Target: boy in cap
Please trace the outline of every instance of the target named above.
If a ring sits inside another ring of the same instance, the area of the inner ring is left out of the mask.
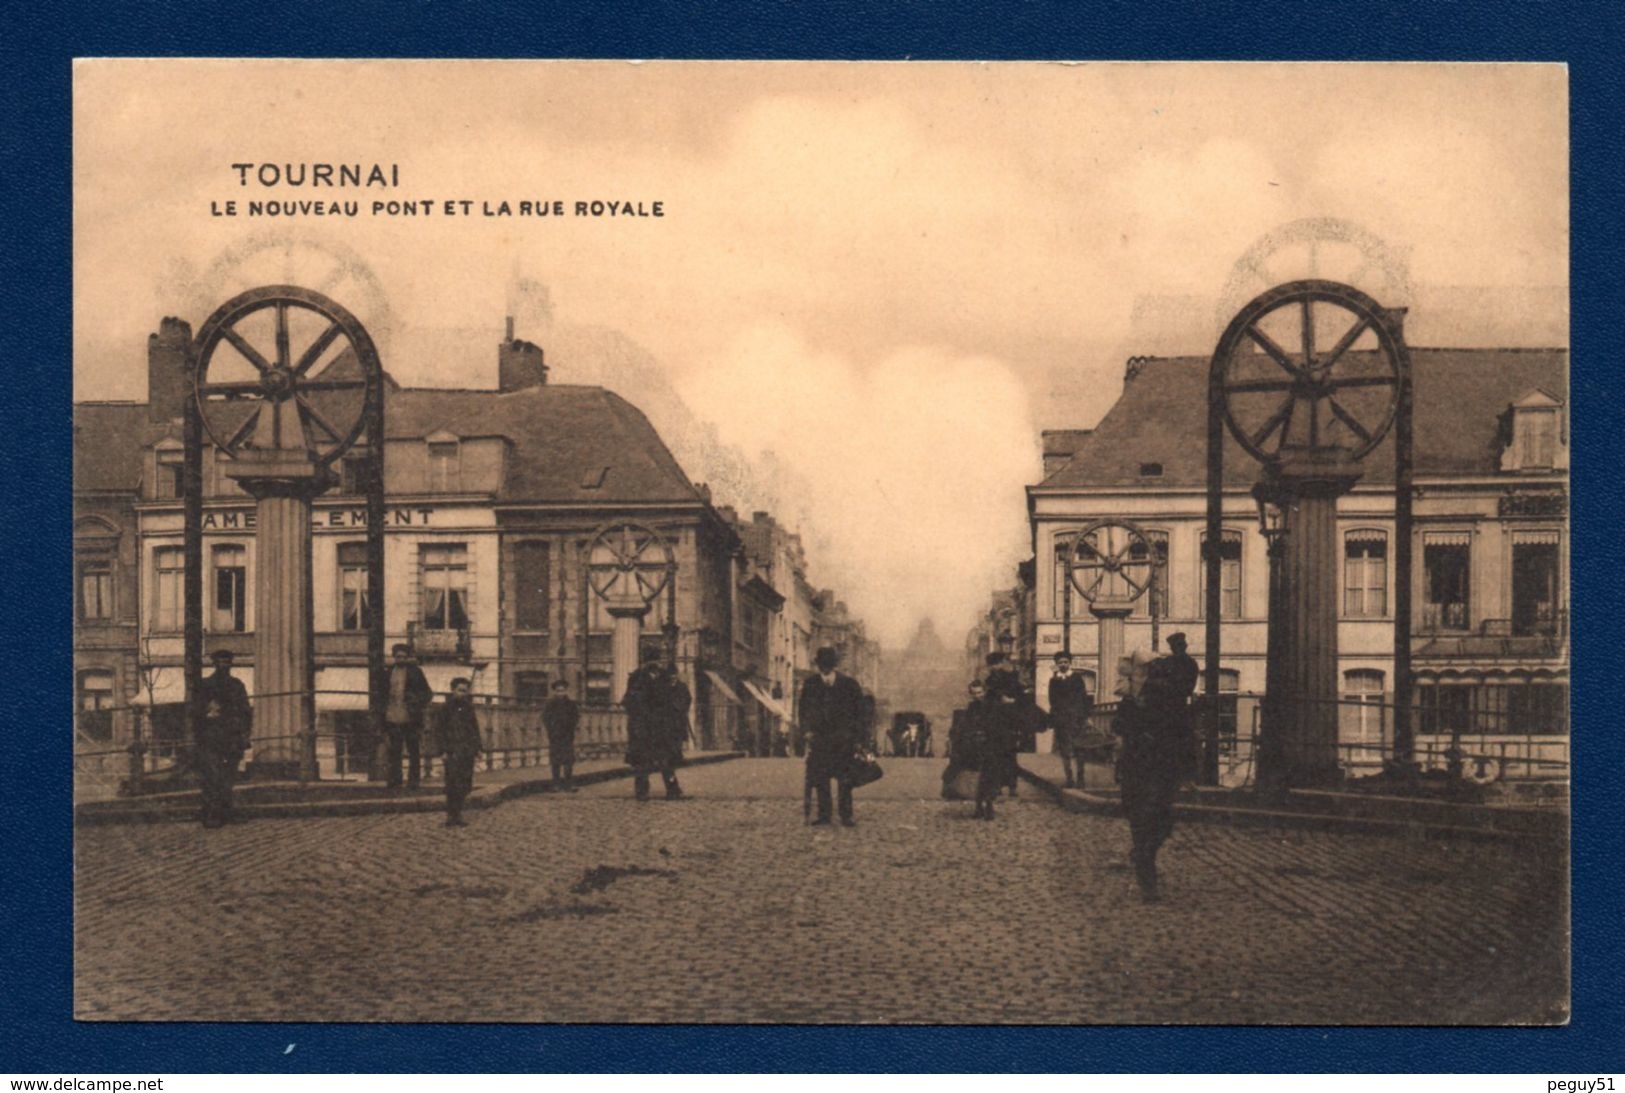
[[[549,758],[554,788],[574,793],[573,777],[574,746],[580,718],[580,706],[568,696],[568,682],[560,678],[552,683],[552,694],[543,707],[542,717],[549,743]]]
[[[435,754],[444,756],[444,783],[447,813],[446,827],[466,826],[462,816],[463,805],[472,789],[475,761],[482,748],[481,736],[471,694],[471,681],[463,676],[451,680],[451,692],[440,714]]]

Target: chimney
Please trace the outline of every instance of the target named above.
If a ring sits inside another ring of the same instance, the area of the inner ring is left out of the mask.
[[[510,392],[545,385],[548,369],[543,360],[543,350],[535,344],[515,339],[514,334],[514,319],[509,315],[506,319],[505,339],[499,347],[499,372],[498,389],[502,392]]]
[[[187,351],[192,335],[189,323],[174,317],[163,317],[157,332],[149,335],[148,350],[148,415],[151,422],[164,423],[182,416],[184,403],[190,389],[190,377],[187,370]]]

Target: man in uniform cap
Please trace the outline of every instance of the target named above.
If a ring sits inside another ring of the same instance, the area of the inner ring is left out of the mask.
[[[197,701],[195,756],[202,798],[201,821],[206,828],[219,828],[230,819],[232,805],[232,782],[250,739],[252,711],[244,684],[231,675],[235,655],[230,650],[218,650],[211,654],[215,672],[201,681]]]

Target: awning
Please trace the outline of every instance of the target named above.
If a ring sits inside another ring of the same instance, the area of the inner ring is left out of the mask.
[[[742,704],[740,699],[727,682],[715,672],[708,669],[704,672],[714,686],[722,692],[730,702],[737,705]]]
[[[329,667],[319,669],[316,676],[316,708],[320,711],[363,711],[368,709],[369,682],[367,669],[360,667]]]
[[[130,699],[130,705],[141,707],[177,704],[185,702],[184,669],[178,665],[149,669],[153,675],[151,690],[144,681],[138,680],[136,694]],[[242,682],[252,701],[254,693],[254,683],[253,668],[234,665],[232,676]],[[204,679],[212,674],[212,668],[206,665],[203,674]]]
[[[1442,546],[1470,546],[1472,538],[1472,533],[1468,531],[1424,531],[1423,540],[1425,546],[1437,545]]]
[[[742,680],[743,685],[758,702],[771,713],[787,723],[791,723],[792,719],[788,711],[780,701],[776,699],[748,680]]]
[[[1514,546],[1521,545],[1560,545],[1561,533],[1555,529],[1533,529],[1529,530],[1514,530],[1512,534]]]

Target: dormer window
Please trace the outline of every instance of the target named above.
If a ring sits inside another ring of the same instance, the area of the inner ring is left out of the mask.
[[[184,495],[184,453],[179,447],[172,449],[161,449],[156,452],[156,478],[153,495],[155,499],[178,499]]]
[[[1553,410],[1523,410],[1518,413],[1516,424],[1520,463],[1524,469],[1550,469],[1554,464],[1557,434],[1557,412]]]
[[[1562,403],[1543,390],[1533,389],[1518,399],[1510,406],[1510,429],[1501,458],[1501,470],[1506,471],[1546,471],[1567,467],[1567,455],[1562,432]]]
[[[428,445],[428,488],[430,492],[458,492],[460,488],[460,444],[454,440],[431,440]]]

